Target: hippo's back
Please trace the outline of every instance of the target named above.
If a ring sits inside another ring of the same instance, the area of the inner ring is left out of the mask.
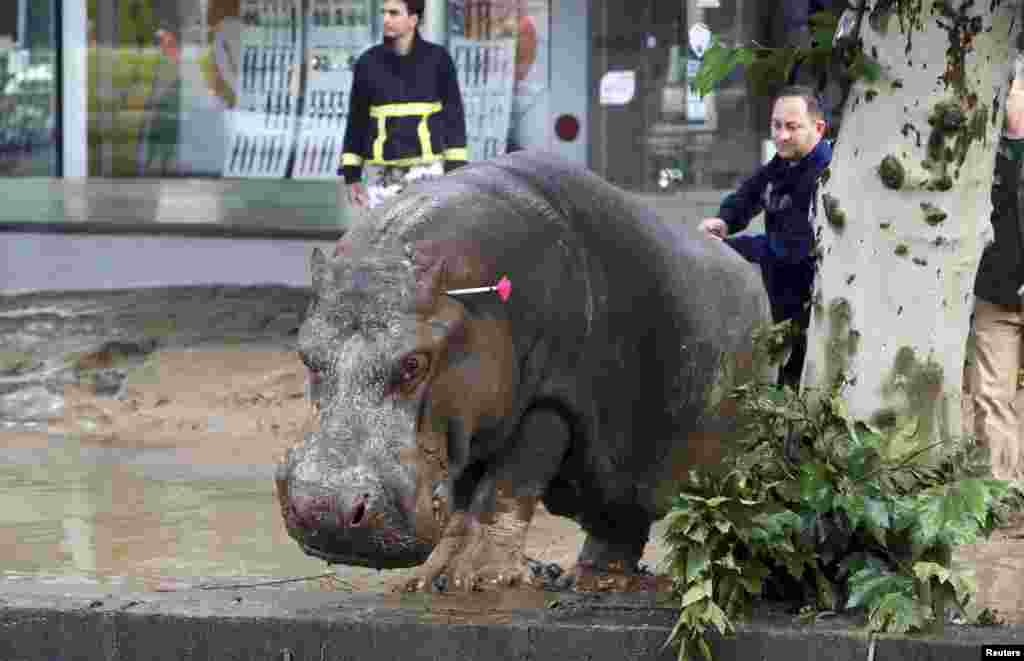
[[[654,509],[655,489],[668,472],[683,470],[668,464],[692,461],[695,439],[721,433],[730,423],[710,410],[729,382],[741,376],[735,369],[750,362],[752,330],[769,319],[768,304],[758,272],[726,245],[698,234],[693,217],[665,222],[633,196],[582,168],[550,154],[518,152],[489,161],[472,164],[428,185],[409,189],[430,195],[419,203],[415,236],[469,241],[494,262],[495,275],[507,273],[513,282],[513,295],[503,312],[510,318],[521,365],[520,411],[536,402],[553,402],[572,415],[576,441],[552,493],[561,493],[562,502],[548,505],[567,514],[578,514],[583,502],[608,509],[621,505]]]

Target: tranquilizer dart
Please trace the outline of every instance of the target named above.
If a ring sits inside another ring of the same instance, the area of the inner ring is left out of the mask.
[[[447,295],[452,296],[467,295],[495,291],[501,299],[504,303],[509,299],[512,288],[511,281],[504,275],[496,285],[490,286],[450,290],[446,291]]]

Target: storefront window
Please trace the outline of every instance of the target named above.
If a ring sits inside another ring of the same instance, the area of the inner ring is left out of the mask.
[[[548,137],[542,131],[548,119],[543,111],[546,107],[549,71],[547,59],[549,0],[447,0],[447,45],[457,68],[465,110],[470,160],[490,159],[509,150],[544,144]]]
[[[379,39],[380,0],[177,0],[173,3],[150,0],[89,0],[89,175],[103,177],[207,177],[334,180],[347,118],[353,63],[360,53]],[[471,161],[488,158],[513,148],[546,141],[529,122],[543,122],[543,98],[548,88],[547,33],[550,0],[450,0],[441,9],[446,15],[444,41],[455,62],[464,100]]]
[[[54,3],[43,0],[18,0],[0,3],[0,176],[54,176],[58,175],[57,124],[57,61],[55,13]]]
[[[704,99],[692,92],[689,84],[700,65],[701,45],[714,36],[728,43],[764,41],[764,23],[773,3],[731,0],[637,3],[626,0],[612,0],[591,4],[591,78],[590,167],[609,180],[632,191],[650,193],[674,193],[684,189],[730,189],[757,166],[767,123],[767,114],[761,101],[751,94],[742,75],[734,75]]]
[[[373,19],[377,4],[371,0],[178,0],[173,3],[150,0],[90,0],[89,18],[92,34],[89,68],[89,176],[118,177],[199,177],[333,179],[340,159],[354,58],[374,41]]]

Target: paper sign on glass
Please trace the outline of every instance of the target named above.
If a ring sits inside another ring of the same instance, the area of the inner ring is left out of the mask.
[[[634,97],[636,88],[636,80],[635,71],[608,71],[602,78],[600,82],[600,105],[624,105],[630,102]]]

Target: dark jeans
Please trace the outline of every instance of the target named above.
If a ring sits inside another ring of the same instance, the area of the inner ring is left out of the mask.
[[[794,339],[791,354],[780,370],[779,385],[789,385],[796,389],[799,384],[807,347],[806,331],[810,320],[810,301],[815,273],[813,256],[794,263],[779,259],[769,250],[767,236],[763,235],[729,237],[725,241],[746,259],[760,266],[766,291],[769,297],[773,322],[778,323],[791,319],[798,330]]]

